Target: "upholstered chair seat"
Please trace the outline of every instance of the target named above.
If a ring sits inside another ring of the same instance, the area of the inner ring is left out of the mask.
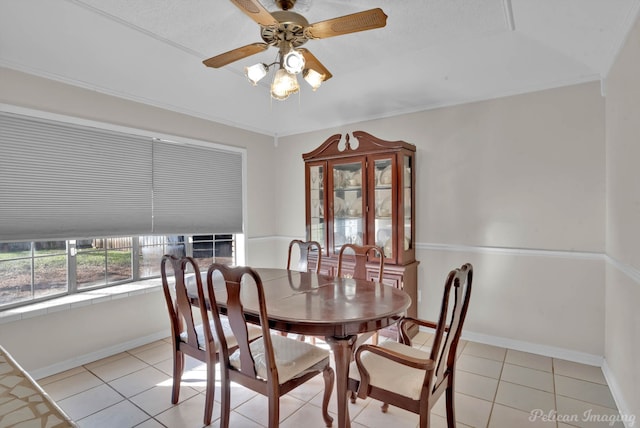
[[[415,400],[419,399],[424,377],[424,370],[417,369],[401,364],[395,362],[387,358],[371,353],[364,353],[361,360],[363,365],[371,375],[371,383],[376,385],[380,388],[395,392],[401,395],[409,397]],[[419,349],[400,343],[392,341],[386,341],[378,345],[382,348],[399,353],[408,357],[424,360],[430,360],[430,350]],[[356,362],[355,361],[350,364],[350,377],[360,382],[360,377]]]
[[[316,372],[326,365],[329,361],[330,355],[329,351],[318,347],[308,343],[289,339],[283,336],[277,335],[271,335],[271,339],[274,351],[276,365],[278,373],[278,379],[280,384],[310,372]],[[254,361],[256,371],[258,377],[266,380],[268,378],[265,354],[264,340],[258,339],[250,344],[250,348]],[[240,356],[240,351],[238,350],[230,356],[230,362],[233,367],[239,370],[241,369]]]

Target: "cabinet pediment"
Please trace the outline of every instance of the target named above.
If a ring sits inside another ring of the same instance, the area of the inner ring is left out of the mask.
[[[347,133],[343,134],[335,134],[330,137],[317,148],[310,152],[302,155],[304,160],[317,160],[356,155],[363,153],[375,153],[402,149],[415,152],[415,146],[404,141],[389,141],[380,139],[363,131],[352,131],[353,138]]]

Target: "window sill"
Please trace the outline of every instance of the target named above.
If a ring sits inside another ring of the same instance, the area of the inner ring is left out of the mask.
[[[63,296],[46,301],[0,311],[0,324],[17,321],[24,319],[31,318],[57,312],[104,302],[157,291],[161,289],[161,278],[155,278],[120,285]]]

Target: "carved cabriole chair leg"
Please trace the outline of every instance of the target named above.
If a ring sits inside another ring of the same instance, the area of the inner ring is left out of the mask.
[[[323,372],[323,376],[325,385],[324,396],[323,394],[322,412],[323,418],[327,427],[332,427],[333,418],[329,415],[328,408],[328,404],[334,387],[334,383],[335,377],[333,368],[329,366]]]

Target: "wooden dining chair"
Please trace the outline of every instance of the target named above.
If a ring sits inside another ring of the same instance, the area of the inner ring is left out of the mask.
[[[344,244],[340,249],[338,257],[337,277],[349,277],[357,279],[370,280],[378,282],[382,281],[384,273],[384,252],[381,247],[373,245]],[[355,346],[359,346],[371,337],[373,344],[378,344],[378,332],[370,332],[358,335],[358,339]],[[372,257],[378,257],[378,263],[377,274],[374,276],[369,275],[368,264]],[[345,268],[345,261],[353,266],[350,270]]]
[[[173,382],[171,398],[171,403],[176,404],[179,400],[180,386],[185,364],[185,354],[206,363],[206,384],[204,424],[208,426],[211,422],[214,400],[215,374],[215,365],[218,361],[219,345],[217,333],[207,313],[206,305],[195,307],[188,295],[186,280],[189,269],[193,271],[192,279],[199,296],[204,293],[203,285],[198,265],[194,259],[190,257],[178,258],[172,255],[164,255],[161,261],[161,273],[163,290],[169,315],[171,331],[173,358]],[[232,349],[237,348],[237,343],[226,320],[223,324],[222,332],[227,346]],[[262,335],[262,330],[252,325],[247,334],[250,341]],[[172,267],[175,284],[171,285],[169,280],[170,276],[166,265]],[[201,298],[199,302],[204,302],[206,298]]]
[[[371,397],[383,402],[382,411],[386,413],[389,404],[419,414],[419,428],[429,427],[431,409],[441,395],[445,392],[447,420],[448,427],[455,427],[454,389],[457,348],[469,304],[472,283],[473,269],[472,264],[465,264],[461,267],[451,271],[446,280],[439,318],[436,323],[408,317],[402,319],[399,324],[400,335],[399,342],[387,341],[378,346],[370,345],[362,345],[356,351],[355,360],[350,366],[348,388],[352,391],[356,391],[359,398]],[[431,349],[427,352],[412,347],[408,329],[411,324],[433,328],[435,332]]]
[[[291,270],[293,268],[298,271],[319,273],[320,271],[322,256],[322,249],[321,244],[316,241],[304,241],[297,239],[295,239],[290,242],[288,249],[287,270]],[[298,253],[297,263],[294,263],[295,249],[297,245]],[[305,341],[307,337],[304,335],[297,335],[298,340]],[[315,344],[315,336],[310,338],[312,344]],[[284,332],[280,335],[287,336]]]
[[[216,307],[216,294],[226,290],[226,313],[232,330],[238,342],[238,348],[234,350],[222,335],[224,325],[218,312],[213,312],[214,324],[219,335],[221,347],[221,427],[229,427],[231,381],[268,397],[268,427],[273,428],[279,426],[279,398],[319,374],[323,374],[325,387],[322,405],[322,415],[326,426],[331,427],[333,419],[328,412],[328,405],[334,382],[334,372],[330,365],[330,355],[329,351],[305,342],[270,333],[267,309],[262,281],[257,272],[249,267],[231,267],[214,263],[209,267],[207,275],[207,289],[212,307]],[[248,340],[248,330],[250,325],[247,321],[245,309],[257,314],[262,331],[262,337],[252,342]],[[214,287],[216,281],[221,281],[215,273],[220,273],[225,284],[223,289],[219,286]]]
[[[294,254],[294,249],[297,245],[299,256],[294,270],[305,271],[319,273],[320,271],[322,255],[322,249],[320,244],[316,241],[303,241],[298,239],[294,239],[289,243],[288,253],[287,270],[291,270],[294,260],[291,259]]]

